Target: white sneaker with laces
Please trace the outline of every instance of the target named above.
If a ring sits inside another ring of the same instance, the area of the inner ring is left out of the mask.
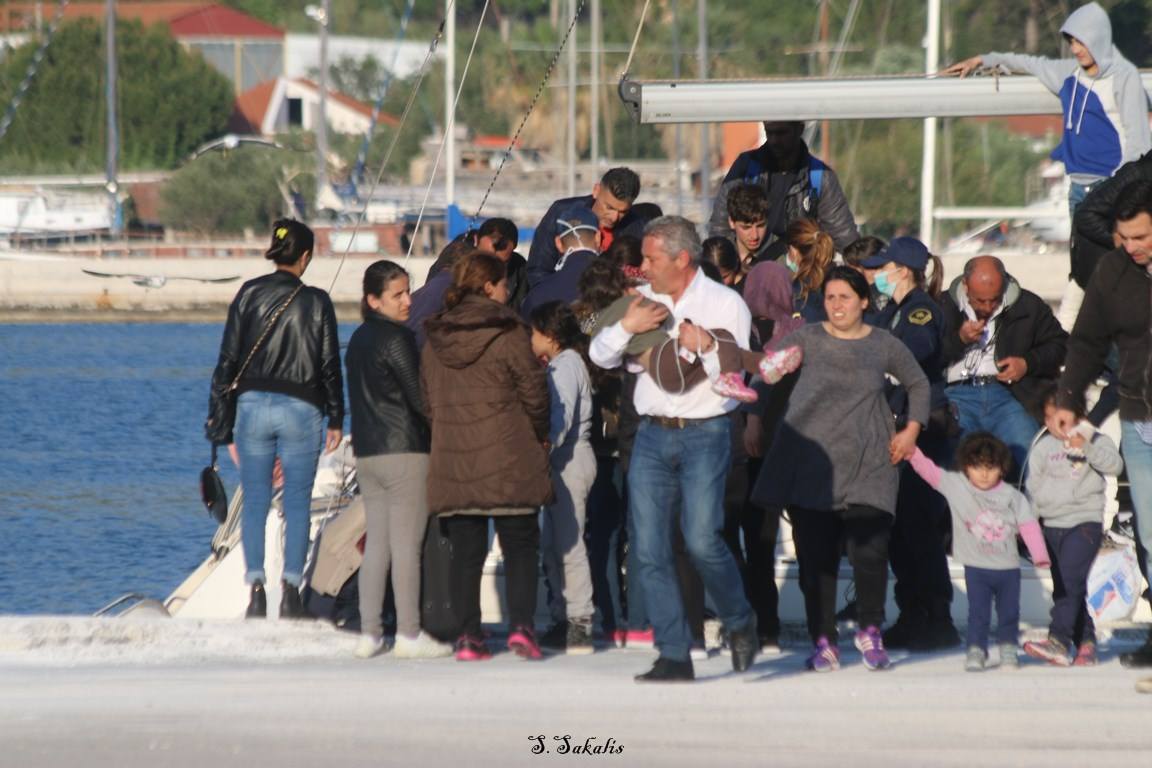
[[[365,659],[371,658],[382,653],[387,650],[387,645],[386,640],[382,637],[364,634],[360,636],[359,642],[353,654],[358,658]]]
[[[413,659],[422,659],[439,658],[451,656],[454,652],[453,645],[446,643],[442,643],[426,633],[422,630],[414,639],[397,634],[393,654],[396,658]]]

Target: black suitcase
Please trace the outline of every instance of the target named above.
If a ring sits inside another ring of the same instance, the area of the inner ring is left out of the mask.
[[[459,623],[452,604],[450,582],[452,563],[452,548],[441,517],[433,517],[429,520],[423,549],[421,595],[421,623],[424,631],[443,642],[455,642],[459,631]]]

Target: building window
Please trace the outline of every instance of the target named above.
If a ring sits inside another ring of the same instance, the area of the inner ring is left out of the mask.
[[[288,122],[289,127],[303,127],[303,103],[301,98],[287,98]]]

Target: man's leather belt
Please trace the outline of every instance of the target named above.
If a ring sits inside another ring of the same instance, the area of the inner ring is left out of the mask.
[[[719,419],[727,418],[726,415],[704,418],[667,417],[646,415],[641,418],[647,422],[656,426],[669,429],[682,429],[695,426]]]
[[[978,375],[955,381],[949,382],[947,386],[985,386],[997,383],[1001,383],[995,375]]]

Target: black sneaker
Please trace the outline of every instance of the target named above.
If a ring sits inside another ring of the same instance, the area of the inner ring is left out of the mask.
[[[909,648],[913,641],[916,631],[917,620],[912,618],[907,614],[901,613],[896,622],[882,632],[882,640],[886,648],[900,649]]]
[[[251,590],[250,601],[246,611],[245,618],[265,618],[267,611],[267,600],[263,583],[256,581],[251,586]]]
[[[1119,657],[1122,665],[1126,667],[1152,667],[1152,633],[1150,633],[1150,637],[1143,646],[1132,652],[1121,653]]]
[[[930,620],[923,623],[913,631],[912,635],[906,647],[912,652],[929,652],[954,648],[962,642],[959,633],[950,619],[941,619],[934,621]],[[887,634],[884,641],[887,642]]]
[[[635,682],[642,683],[690,682],[694,680],[694,670],[691,660],[677,661],[659,657],[649,672],[634,676]]]
[[[565,652],[570,655],[585,655],[592,654],[594,650],[592,639],[592,628],[590,623],[575,621],[569,621],[567,625]]]
[[[538,645],[542,648],[558,651],[562,651],[566,650],[568,642],[569,622],[565,621],[561,621],[555,623],[539,636]]]

